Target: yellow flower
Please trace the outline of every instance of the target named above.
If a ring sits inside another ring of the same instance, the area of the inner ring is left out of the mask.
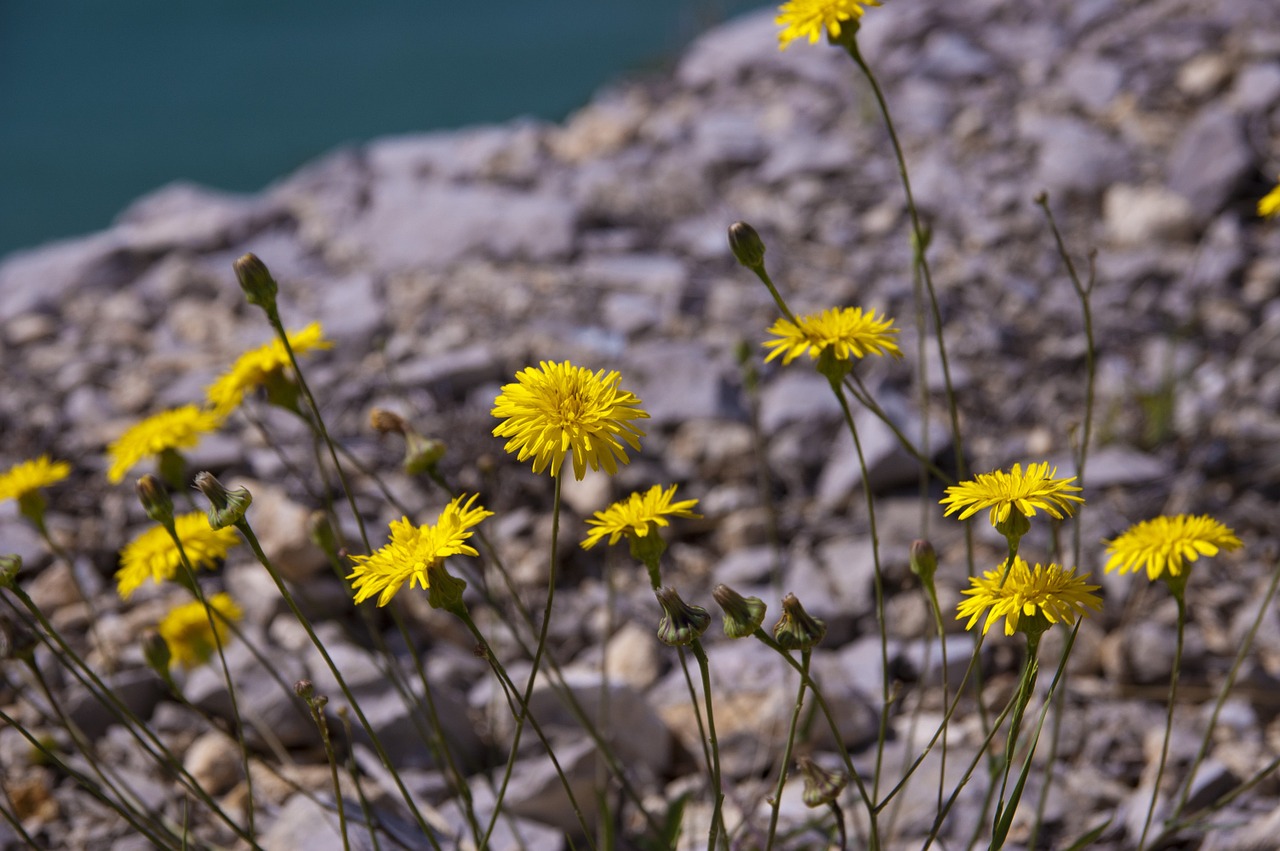
[[[785,318],[778,319],[766,332],[778,338],[764,342],[764,347],[772,350],[765,359],[766,363],[782,355],[784,365],[807,353],[811,359],[817,359],[828,347],[836,360],[847,361],[870,354],[902,356],[894,338],[899,332],[893,325],[893,319],[875,317],[874,311],[865,311],[861,308],[844,307],[825,310],[821,313],[802,316],[795,322]]]
[[[121,567],[115,575],[121,599],[128,600],[135,590],[150,578],[158,583],[173,579],[182,567],[178,549],[168,532],[163,526],[155,526],[135,537],[121,552]],[[239,544],[239,538],[233,526],[216,531],[210,527],[205,512],[192,512],[174,517],[175,530],[193,567],[211,569],[225,556],[231,547]]]
[[[630,462],[622,442],[639,451],[639,438],[645,434],[630,421],[650,416],[640,408],[641,402],[633,393],[619,389],[620,375],[617,371],[595,373],[566,361],[562,363],[544,362],[536,369],[530,366],[516,374],[516,383],[505,385],[496,399],[491,415],[503,420],[493,431],[494,436],[510,438],[503,449],[508,452],[518,452],[518,461],[533,457],[533,473],[540,473],[550,465],[550,475],[558,476],[566,456],[571,450],[575,477],[582,480],[587,466],[613,474],[617,471],[617,461]]]
[[[283,342],[277,339],[240,355],[230,369],[213,382],[206,391],[207,401],[220,416],[225,416],[241,404],[247,393],[265,384],[271,379],[279,376],[291,364]],[[288,332],[287,338],[296,356],[310,351],[332,348],[332,342],[324,338],[320,322],[313,322],[301,330]]]
[[[472,507],[478,495],[473,495],[464,502],[462,496],[455,498],[443,510],[435,525],[415,526],[406,518],[390,523],[390,542],[371,555],[352,555],[354,568],[347,578],[352,580],[357,605],[377,593],[379,608],[388,603],[406,580],[424,589],[428,587],[427,569],[455,554],[478,555],[477,550],[465,543],[473,534],[469,529],[494,513],[479,506]]]
[[[1267,218],[1274,218],[1280,215],[1280,182],[1257,202],[1257,212],[1260,217]]]
[[[843,23],[850,20],[857,21],[864,13],[863,6],[880,6],[879,0],[790,0],[781,5],[775,23],[783,28],[779,33],[779,47],[784,50],[794,39],[805,38],[812,44],[816,44],[824,31],[833,39],[840,37]]]
[[[19,463],[0,475],[0,502],[12,499],[19,500],[40,489],[54,484],[66,478],[70,472],[70,465],[66,462],[54,462],[45,454],[36,459]]]
[[[1201,556],[1215,556],[1220,549],[1235,550],[1243,545],[1228,527],[1208,516],[1177,515],[1172,517],[1161,516],[1135,524],[1114,540],[1107,542],[1108,561],[1105,566],[1106,571],[1118,570],[1122,574],[1145,568],[1150,581],[1154,581],[1166,573],[1175,577],[1181,575],[1185,565],[1195,561]]]
[[[957,619],[969,618],[966,629],[972,629],[984,611],[989,610],[982,630],[985,635],[993,623],[1001,617],[1005,618],[1004,634],[1011,635],[1018,630],[1021,618],[1041,617],[1050,624],[1061,622],[1071,625],[1077,616],[1087,615],[1087,609],[1101,611],[1102,600],[1094,592],[1101,586],[1085,584],[1090,575],[1076,576],[1074,568],[1066,569],[1056,564],[1043,567],[1037,563],[1033,569],[1020,557],[1016,557],[1005,579],[1003,567],[985,572],[984,577],[970,577],[972,587],[961,592],[968,597],[958,605]]]
[[[964,520],[981,510],[990,508],[990,524],[997,526],[1006,521],[1014,510],[1029,519],[1039,508],[1058,520],[1072,514],[1076,503],[1083,503],[1084,499],[1076,494],[1081,488],[1071,484],[1076,477],[1056,478],[1056,467],[1050,470],[1048,462],[1028,465],[1024,474],[1020,464],[1014,464],[1010,472],[998,471],[977,475],[973,481],[967,481],[947,488],[941,504],[949,506],[944,517],[960,511],[959,519]]]
[[[229,633],[227,621],[233,622],[241,620],[244,613],[227,593],[219,593],[207,599],[212,612],[206,611],[205,605],[198,600],[175,607],[159,623],[157,630],[170,649],[170,667],[179,664],[188,670],[207,662],[219,644],[226,645]]]
[[[110,482],[118,484],[129,470],[148,456],[159,455],[167,450],[188,449],[196,446],[202,434],[215,430],[220,425],[222,417],[191,404],[156,414],[132,426],[107,448],[111,461],[107,475]]]
[[[586,521],[591,528],[582,544],[583,549],[590,549],[608,535],[610,545],[615,544],[625,534],[634,537],[646,537],[653,528],[670,526],[667,517],[697,518],[702,517],[691,510],[697,503],[696,498],[672,503],[677,488],[674,484],[665,490],[659,485],[654,485],[645,493],[634,492],[626,499],[615,503]]]

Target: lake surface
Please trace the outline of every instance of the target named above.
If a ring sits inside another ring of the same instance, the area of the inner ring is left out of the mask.
[[[702,30],[733,15],[769,4],[753,0],[496,0],[484,3],[435,0],[204,0],[0,0],[0,253],[104,227],[133,199],[172,180],[185,179],[236,192],[256,190],[309,160],[340,145],[388,134],[497,122],[523,115],[559,120],[612,80],[668,66],[682,47]]]

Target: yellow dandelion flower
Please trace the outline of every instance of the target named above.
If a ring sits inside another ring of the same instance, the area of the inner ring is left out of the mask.
[[[502,421],[493,431],[494,436],[510,438],[503,449],[508,452],[518,452],[518,461],[533,457],[533,472],[538,474],[549,467],[551,476],[558,476],[566,456],[571,452],[575,477],[581,481],[588,465],[594,470],[603,469],[610,474],[616,473],[618,461],[629,463],[623,441],[637,451],[640,447],[639,438],[645,434],[630,421],[650,416],[640,408],[641,402],[634,394],[619,388],[620,375],[617,371],[595,373],[566,361],[562,363],[544,362],[536,369],[530,366],[516,374],[516,383],[503,386],[491,414]]]
[[[1085,583],[1090,575],[1076,576],[1073,568],[1068,569],[1055,564],[1030,566],[1020,557],[1016,557],[1005,579],[1003,566],[986,572],[983,577],[970,577],[971,588],[961,592],[968,597],[959,603],[957,619],[969,618],[965,629],[972,629],[985,610],[987,615],[982,631],[985,636],[993,623],[1001,617],[1005,618],[1004,634],[1011,635],[1018,630],[1021,619],[1040,616],[1050,624],[1061,622],[1071,624],[1090,609],[1100,612],[1102,605],[1100,597],[1094,593],[1100,586]]]
[[[8,500],[21,500],[42,488],[50,486],[68,477],[71,467],[67,462],[54,462],[45,454],[36,459],[22,462],[0,474],[0,502]]]
[[[1056,478],[1056,468],[1050,469],[1048,462],[1029,464],[1024,474],[1020,464],[1014,464],[1010,472],[997,471],[978,475],[974,479],[947,488],[941,504],[948,506],[944,517],[960,511],[958,519],[963,520],[984,509],[990,509],[990,523],[995,527],[1006,521],[1014,510],[1029,519],[1039,508],[1058,520],[1071,515],[1077,503],[1082,504],[1085,500],[1076,494],[1081,488],[1071,484],[1076,477]]]
[[[249,392],[266,384],[270,380],[281,375],[290,365],[288,354],[282,342],[277,338],[268,343],[240,355],[228,371],[215,380],[206,391],[207,401],[220,416],[225,416],[238,407]],[[310,351],[329,349],[334,343],[324,338],[320,322],[314,322],[302,329],[286,333],[289,343],[295,354],[300,355]]]
[[[1279,183],[1257,202],[1257,213],[1260,217],[1267,218],[1274,218],[1280,215],[1280,183]]]
[[[616,502],[586,521],[592,527],[581,544],[584,549],[590,549],[609,535],[609,545],[616,544],[623,535],[644,538],[654,528],[670,526],[668,517],[701,518],[692,509],[697,503],[696,499],[673,502],[677,486],[673,485],[664,490],[661,485],[654,485],[646,493],[634,492],[627,499]]]
[[[802,316],[795,322],[785,318],[778,319],[767,331],[777,339],[767,340],[762,346],[771,350],[765,359],[766,363],[782,355],[784,365],[807,353],[811,359],[816,359],[828,348],[836,360],[845,361],[864,357],[868,354],[902,356],[894,337],[899,333],[890,318],[877,318],[874,311],[865,311],[861,308],[844,307],[825,310],[821,313]]]
[[[851,20],[858,21],[864,13],[863,6],[880,6],[879,0],[790,0],[781,5],[775,23],[783,28],[779,33],[779,48],[785,50],[793,40],[804,38],[815,45],[825,32],[832,40],[840,37],[844,23]]]
[[[1230,551],[1241,547],[1242,543],[1229,528],[1207,515],[1178,515],[1173,517],[1161,516],[1135,524],[1117,538],[1106,543],[1109,557],[1104,569],[1108,572],[1116,570],[1123,574],[1145,569],[1150,580],[1154,581],[1166,573],[1175,577],[1181,575],[1185,566],[1203,556],[1215,556],[1221,548]]]
[[[377,593],[379,607],[386,605],[407,579],[412,587],[428,588],[427,569],[450,556],[460,554],[476,556],[478,552],[466,542],[473,534],[469,529],[494,513],[479,506],[473,506],[478,495],[472,495],[468,500],[460,496],[451,501],[442,511],[436,524],[416,526],[406,518],[390,523],[390,542],[371,555],[352,555],[354,569],[346,578],[351,579],[357,605]]]
[[[120,483],[130,469],[149,456],[157,456],[168,450],[189,449],[197,445],[202,434],[215,430],[220,425],[222,418],[213,412],[191,404],[156,414],[127,429],[107,450],[111,461],[107,476],[112,484]]]
[[[154,526],[133,539],[121,552],[120,561],[121,567],[115,575],[120,597],[126,601],[149,578],[157,583],[173,579],[182,567],[178,549],[168,532],[163,526]],[[213,569],[218,561],[225,558],[229,549],[240,542],[234,526],[216,530],[210,527],[206,513],[192,512],[174,516],[175,530],[194,569]]]
[[[179,665],[186,669],[191,669],[207,662],[220,644],[225,646],[229,635],[228,623],[242,620],[243,611],[227,593],[219,593],[207,599],[212,612],[206,611],[205,605],[198,600],[178,606],[168,612],[158,625],[157,630],[168,646],[170,653],[170,666]]]

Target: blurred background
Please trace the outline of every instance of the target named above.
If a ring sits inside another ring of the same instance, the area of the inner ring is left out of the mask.
[[[521,115],[556,121],[584,103],[596,89],[623,76],[661,69],[689,41],[712,24],[766,4],[757,0],[525,0],[492,0],[483,4],[426,0],[269,0],[208,0],[202,3],[175,3],[164,0],[0,0],[0,254],[105,227],[132,199],[173,180],[189,180],[229,191],[254,191],[327,150],[383,135],[503,121]]]

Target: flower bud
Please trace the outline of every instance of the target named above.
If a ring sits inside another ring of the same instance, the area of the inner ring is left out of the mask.
[[[794,594],[788,593],[782,600],[783,615],[774,628],[774,638],[782,648],[788,650],[807,650],[820,642],[826,633],[826,627],[824,622],[808,614]]]
[[[241,522],[252,500],[252,496],[248,490],[242,487],[229,491],[209,472],[205,471],[198,474],[195,479],[195,486],[209,501],[208,519],[211,527],[216,530]]]
[[[909,554],[909,564],[911,572],[920,578],[921,582],[927,586],[931,585],[937,566],[937,558],[935,550],[928,540],[918,539],[911,542]]]
[[[466,581],[449,574],[442,562],[438,561],[428,567],[427,577],[428,604],[433,608],[440,609],[461,615],[467,611],[462,599],[467,585]]]
[[[149,473],[139,478],[135,485],[137,495],[148,517],[155,522],[167,527],[173,522],[174,509],[172,500],[167,490],[157,477]]]
[[[408,427],[403,417],[391,411],[381,408],[373,408],[370,412],[370,426],[380,434],[394,433],[399,434],[404,434]]]
[[[147,665],[163,679],[168,680],[172,656],[169,644],[156,630],[149,630],[143,634],[142,642],[143,658]]]
[[[836,802],[848,782],[848,777],[842,772],[828,771],[806,756],[799,756],[796,761],[797,767],[801,774],[804,782],[803,801],[807,807],[814,808]]]
[[[261,307],[270,315],[274,314],[276,307],[277,283],[263,262],[255,254],[247,253],[235,261],[233,265],[241,287],[250,303]]]
[[[307,532],[309,540],[331,558],[336,556],[338,545],[337,537],[329,517],[326,512],[316,509],[309,514],[307,520]]]
[[[294,686],[294,690],[297,695],[305,701],[309,701],[314,695],[314,683],[310,680],[302,679],[295,682]]]
[[[763,622],[768,606],[758,597],[744,597],[726,585],[720,584],[713,589],[713,597],[724,613],[723,626],[726,636],[732,639],[744,638],[753,635]]]
[[[664,587],[654,592],[664,613],[660,621],[657,633],[660,640],[671,646],[685,646],[690,644],[705,632],[710,624],[710,617],[704,608],[686,605],[674,588]]]
[[[14,554],[2,554],[0,558],[0,588],[11,589],[16,585],[17,578],[23,566],[23,561],[20,555]]]
[[[759,235],[752,226],[744,222],[735,222],[728,229],[729,244],[734,255],[741,265],[752,270],[762,268],[765,252],[765,246]]]
[[[410,475],[416,475],[430,471],[443,457],[446,451],[445,444],[438,440],[424,437],[410,429],[405,432],[406,448],[404,463],[404,471]]]

